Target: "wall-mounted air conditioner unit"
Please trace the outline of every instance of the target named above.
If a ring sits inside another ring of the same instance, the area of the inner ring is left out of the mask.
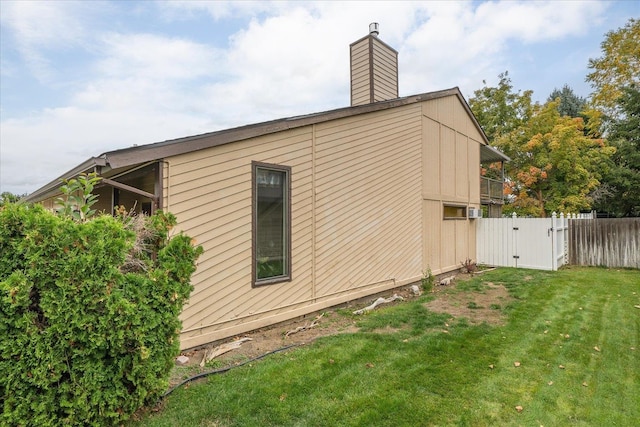
[[[468,217],[469,219],[473,219],[482,218],[482,210],[478,208],[470,207],[468,209]]]

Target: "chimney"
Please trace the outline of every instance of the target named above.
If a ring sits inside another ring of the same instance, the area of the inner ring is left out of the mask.
[[[379,39],[379,23],[370,23],[369,28],[369,34],[350,45],[351,93],[351,106],[362,105],[380,101],[398,98],[398,52]]]

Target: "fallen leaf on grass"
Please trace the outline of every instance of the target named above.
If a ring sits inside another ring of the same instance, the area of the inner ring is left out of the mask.
[[[561,369],[565,369],[565,367],[566,366],[562,365],[557,366]]]
[[[490,364],[489,367],[490,369],[494,369],[495,366],[492,364]]]
[[[600,352],[601,351],[599,347],[597,346],[595,346],[594,349],[595,351]]]
[[[285,392],[284,394],[282,394],[279,398],[280,401],[284,401],[285,400],[287,395],[286,394]]]
[[[519,405],[515,407],[515,408],[517,412],[521,412],[523,411],[523,407]]]
[[[634,305],[635,308],[640,309],[640,305]]]
[[[553,385],[553,381],[549,381],[548,384],[549,386]]]
[[[368,368],[373,368],[374,366],[374,364],[372,363],[367,363],[366,366]]]
[[[565,339],[569,339],[570,337],[570,335],[569,334],[565,334],[564,337]]]
[[[588,387],[588,386],[587,382],[583,382],[582,385],[582,386],[587,387]]]
[[[522,364],[521,363],[516,361],[515,363],[514,361],[514,366],[517,367],[518,367]]]
[[[548,332],[548,330],[546,330],[542,333],[547,334]]]

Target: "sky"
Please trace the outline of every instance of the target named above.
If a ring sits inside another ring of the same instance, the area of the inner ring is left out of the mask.
[[[585,80],[589,58],[601,57],[600,45],[606,33],[621,27],[631,18],[640,18],[640,1],[354,1],[154,1],[1,1],[0,6],[0,192],[31,193],[89,158],[104,152],[286,117],[330,110],[349,106],[349,44],[368,34],[370,22],[379,22],[381,39],[399,52],[399,91],[401,97],[459,86],[466,99],[485,85],[496,86],[499,74],[507,70],[515,90],[533,90],[533,100],[544,102],[552,91],[567,84],[578,95],[587,98],[592,90]]]

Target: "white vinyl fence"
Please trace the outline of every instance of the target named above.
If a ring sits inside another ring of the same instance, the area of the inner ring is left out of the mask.
[[[567,215],[553,213],[552,218],[520,218],[515,215],[505,218],[482,218],[477,220],[477,263],[486,265],[527,268],[546,270],[556,270],[568,262],[567,246],[569,219],[584,218],[591,218],[593,214]]]

